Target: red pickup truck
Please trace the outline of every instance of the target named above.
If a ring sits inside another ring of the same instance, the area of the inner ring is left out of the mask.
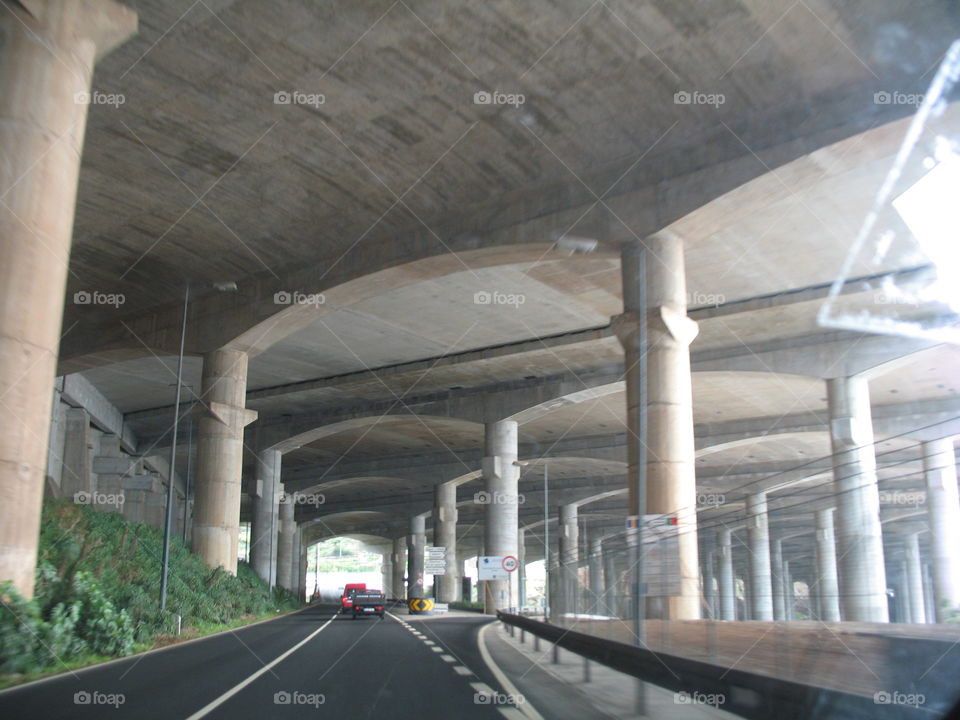
[[[351,611],[353,606],[353,597],[355,593],[366,590],[366,583],[349,583],[345,585],[341,598],[341,612],[345,614]]]

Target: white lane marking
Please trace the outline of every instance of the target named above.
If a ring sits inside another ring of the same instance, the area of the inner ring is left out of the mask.
[[[440,647],[432,647],[430,648],[433,652],[438,653],[443,653],[444,649]]]
[[[452,656],[448,654],[444,654],[440,656],[441,659],[449,663],[453,663],[457,660]]]
[[[492,695],[495,693],[490,686],[485,683],[481,682],[473,682],[469,685],[478,693],[488,695]]]
[[[452,668],[458,675],[464,676],[473,674],[471,670],[463,665],[457,665]]]
[[[429,646],[434,646],[435,644],[433,641],[429,640],[424,640],[424,644],[428,645]]]
[[[484,662],[505,691],[515,697],[520,697],[521,693],[494,661],[486,646],[484,636],[486,632],[494,623],[491,622],[483,627],[478,634],[478,644],[480,653]],[[533,707],[529,700],[525,698],[524,702],[516,708],[529,720],[544,720],[543,716]]]
[[[198,720],[204,717],[274,667],[310,641],[336,619],[336,614],[325,623],[305,638],[246,679],[223,694],[187,718],[187,720]]]

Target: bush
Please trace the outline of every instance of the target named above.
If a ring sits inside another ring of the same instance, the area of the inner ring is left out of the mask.
[[[158,613],[162,532],[153,527],[128,522],[119,513],[103,513],[61,500],[44,505],[34,600],[28,601],[17,594],[10,583],[0,584],[0,598],[5,606],[0,617],[0,674],[19,673],[56,665],[92,654],[114,657],[131,653],[137,643],[150,643],[159,634],[172,634],[175,630],[175,615],[181,615],[185,625],[197,627],[232,623],[249,617],[293,609],[299,604],[291,594],[279,589],[271,591],[246,563],[240,563],[236,578],[220,569],[211,570],[176,537],[170,547],[170,565],[166,615]]]

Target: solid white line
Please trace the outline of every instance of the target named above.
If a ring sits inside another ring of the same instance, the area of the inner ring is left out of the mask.
[[[337,618],[335,614],[325,623],[305,638],[243,681],[226,692],[198,711],[187,718],[187,720],[197,720],[204,717],[261,676],[288,657],[311,640]]]
[[[516,687],[507,677],[503,671],[496,665],[485,644],[484,634],[493,624],[493,622],[483,626],[478,634],[478,644],[481,656],[484,662],[505,691],[515,697],[519,697],[522,695]],[[544,720],[543,716],[533,707],[529,700],[525,698],[524,702],[516,707],[528,720]]]

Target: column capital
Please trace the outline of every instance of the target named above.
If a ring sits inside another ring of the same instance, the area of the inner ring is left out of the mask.
[[[53,40],[61,45],[71,41],[90,41],[96,46],[95,57],[98,60],[136,33],[138,29],[138,17],[135,11],[114,0],[18,0],[27,12],[28,18],[23,18],[31,31]]]

